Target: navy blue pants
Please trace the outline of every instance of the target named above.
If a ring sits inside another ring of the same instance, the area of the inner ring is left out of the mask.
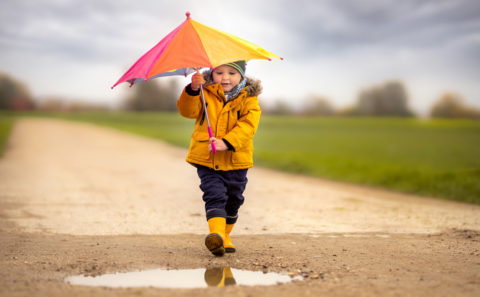
[[[234,224],[238,218],[238,211],[240,207],[244,202],[244,198],[243,194],[248,180],[246,176],[248,169],[244,169],[227,171],[216,171],[210,168],[196,164],[198,175],[201,181],[200,188],[203,192],[203,199],[205,203],[206,216],[207,220],[213,217],[226,217],[226,224]]]

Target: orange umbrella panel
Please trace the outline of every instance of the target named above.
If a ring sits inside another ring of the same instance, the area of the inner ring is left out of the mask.
[[[212,67],[216,67],[223,64],[241,60],[281,58],[274,54],[265,50],[254,44],[230,34],[221,31],[202,24],[191,19],[187,12],[187,19],[170,33],[132,65],[128,71],[112,86],[112,88],[123,82],[129,82],[130,85],[153,78],[162,76],[181,75],[187,75],[196,71],[192,68]]]

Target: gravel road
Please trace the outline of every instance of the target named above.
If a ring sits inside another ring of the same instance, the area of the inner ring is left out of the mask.
[[[227,293],[233,296],[282,296],[327,294],[331,296],[389,296],[400,295],[475,296],[480,290],[480,206],[404,194],[255,167],[249,171],[246,199],[233,234],[239,252],[222,258],[212,257],[201,243],[207,230],[198,179],[194,168],[184,161],[186,151],[161,142],[93,125],[49,119],[24,118],[16,122],[4,156],[0,161],[0,296],[61,296],[67,291],[76,296],[104,295],[127,296],[134,294],[145,296],[208,296]],[[180,268],[217,267],[302,273],[306,281],[270,287],[233,287],[217,289],[172,290],[147,288],[134,290],[77,287],[66,284],[62,279],[71,274],[95,274],[161,267]]]

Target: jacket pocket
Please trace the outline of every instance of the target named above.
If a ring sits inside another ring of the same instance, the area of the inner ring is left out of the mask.
[[[232,164],[239,165],[248,165],[253,163],[253,146],[252,142],[241,149],[232,153]]]
[[[190,154],[192,157],[204,160],[208,160],[211,159],[211,154],[208,150],[209,140],[209,136],[208,132],[200,131],[194,131],[192,135],[192,138],[190,150]]]

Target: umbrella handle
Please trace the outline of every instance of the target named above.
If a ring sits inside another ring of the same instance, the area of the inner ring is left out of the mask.
[[[211,142],[211,146],[213,154],[216,154],[216,147],[214,142]],[[210,126],[206,127],[208,128],[209,138],[212,138],[213,136],[213,134]]]
[[[207,127],[209,135],[209,139],[213,137],[213,133],[212,132],[208,115],[207,108],[203,92],[203,88],[201,84],[200,86],[201,94],[203,106],[204,106],[204,110],[207,122]],[[216,154],[216,148],[214,142],[211,142],[211,146],[213,154]]]

